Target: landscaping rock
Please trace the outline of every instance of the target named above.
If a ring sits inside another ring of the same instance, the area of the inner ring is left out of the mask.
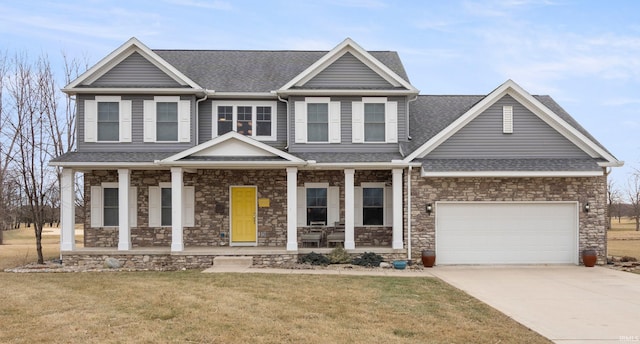
[[[379,266],[381,268],[390,268],[393,266],[389,263],[385,262],[381,262]]]
[[[119,260],[115,258],[109,257],[110,258],[106,258],[104,262],[104,267],[106,268],[113,269],[117,269],[121,268],[122,265]]]

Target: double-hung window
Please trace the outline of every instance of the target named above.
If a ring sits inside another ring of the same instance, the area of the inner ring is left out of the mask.
[[[191,138],[191,100],[181,100],[179,96],[155,96],[153,100],[143,100],[144,134],[144,142],[190,142]]]
[[[384,221],[384,188],[380,187],[362,187],[363,225],[383,225]]]
[[[276,120],[277,102],[249,101],[240,102],[230,101],[215,101],[213,104],[213,137],[220,136],[232,131],[263,141],[272,141],[276,140]]]
[[[120,211],[128,211],[129,223],[130,227],[137,227],[137,211],[138,207],[137,200],[137,187],[133,186],[128,189],[129,196],[127,206],[124,210],[120,206],[119,200],[120,192],[119,186],[117,182],[105,182],[100,185],[95,185],[90,187],[90,219],[91,227],[97,228],[100,227],[114,227],[119,226],[119,219]]]
[[[307,225],[318,224],[327,225],[327,188],[307,188],[306,191],[307,217]]]
[[[161,191],[161,226],[172,226],[172,195],[171,188],[167,187],[164,187],[160,189]]]
[[[131,132],[132,100],[122,100],[120,96],[96,96],[95,99],[89,99],[84,101],[84,142],[104,142],[108,143],[117,142],[131,142]]]
[[[148,198],[149,204],[148,210],[149,220],[148,227],[168,227],[173,225],[173,197],[171,183],[167,182],[162,182],[157,186],[150,186]],[[182,193],[182,209],[183,225],[187,227],[194,227],[195,219],[194,213],[195,209],[195,186],[183,186]]]
[[[118,188],[103,188],[103,222],[104,226],[118,226],[119,220],[119,195]]]
[[[361,101],[356,101],[352,103],[352,143],[398,143],[398,102],[394,101],[390,101],[385,97],[363,97]]]
[[[295,143],[341,143],[341,102],[337,101],[333,101],[328,97],[308,97],[303,100],[295,101],[294,109],[295,113]]]

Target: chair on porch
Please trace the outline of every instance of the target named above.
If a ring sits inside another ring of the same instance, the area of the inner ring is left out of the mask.
[[[344,222],[339,221],[334,223],[334,231],[331,233],[327,235],[327,247],[330,247],[331,242],[336,244],[341,243],[344,248],[345,234],[345,226]]]
[[[304,248],[305,243],[315,243],[319,249],[321,244],[323,236],[323,230],[324,222],[315,222],[313,221],[310,223],[311,227],[309,232],[301,235],[301,241]]]

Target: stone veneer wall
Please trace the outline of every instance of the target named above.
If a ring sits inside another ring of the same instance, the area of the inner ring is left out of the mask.
[[[426,249],[435,249],[435,215],[427,216],[425,209],[427,203],[432,203],[434,207],[434,212],[437,213],[436,201],[576,201],[580,202],[579,221],[579,253],[586,248],[595,248],[598,253],[598,264],[606,264],[606,177],[511,178],[421,178],[419,169],[414,169],[412,177],[412,258],[419,259],[421,250]],[[580,210],[584,202],[590,202],[591,210],[588,214]],[[406,225],[406,206],[405,208],[405,229]]]

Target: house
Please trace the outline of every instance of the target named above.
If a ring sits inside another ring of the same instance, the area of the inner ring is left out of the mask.
[[[596,248],[600,264],[606,260],[605,214],[608,169],[623,165],[549,96],[533,96],[510,79],[486,95],[422,95],[410,82],[396,51],[367,51],[348,38],[329,51],[152,50],[133,37],[63,89],[77,101],[77,150],[53,160],[50,165],[62,167],[62,256],[66,264],[89,264],[114,256],[132,267],[208,267],[217,256],[251,256],[255,265],[277,265],[296,260],[299,254],[330,251],[335,238],[351,254],[373,251],[389,259],[417,259],[422,249],[436,249],[438,264],[482,264],[579,263],[582,249]],[[74,178],[82,173],[86,211],[83,249],[74,245]],[[320,240],[311,244],[302,240],[312,229],[320,232]]]

